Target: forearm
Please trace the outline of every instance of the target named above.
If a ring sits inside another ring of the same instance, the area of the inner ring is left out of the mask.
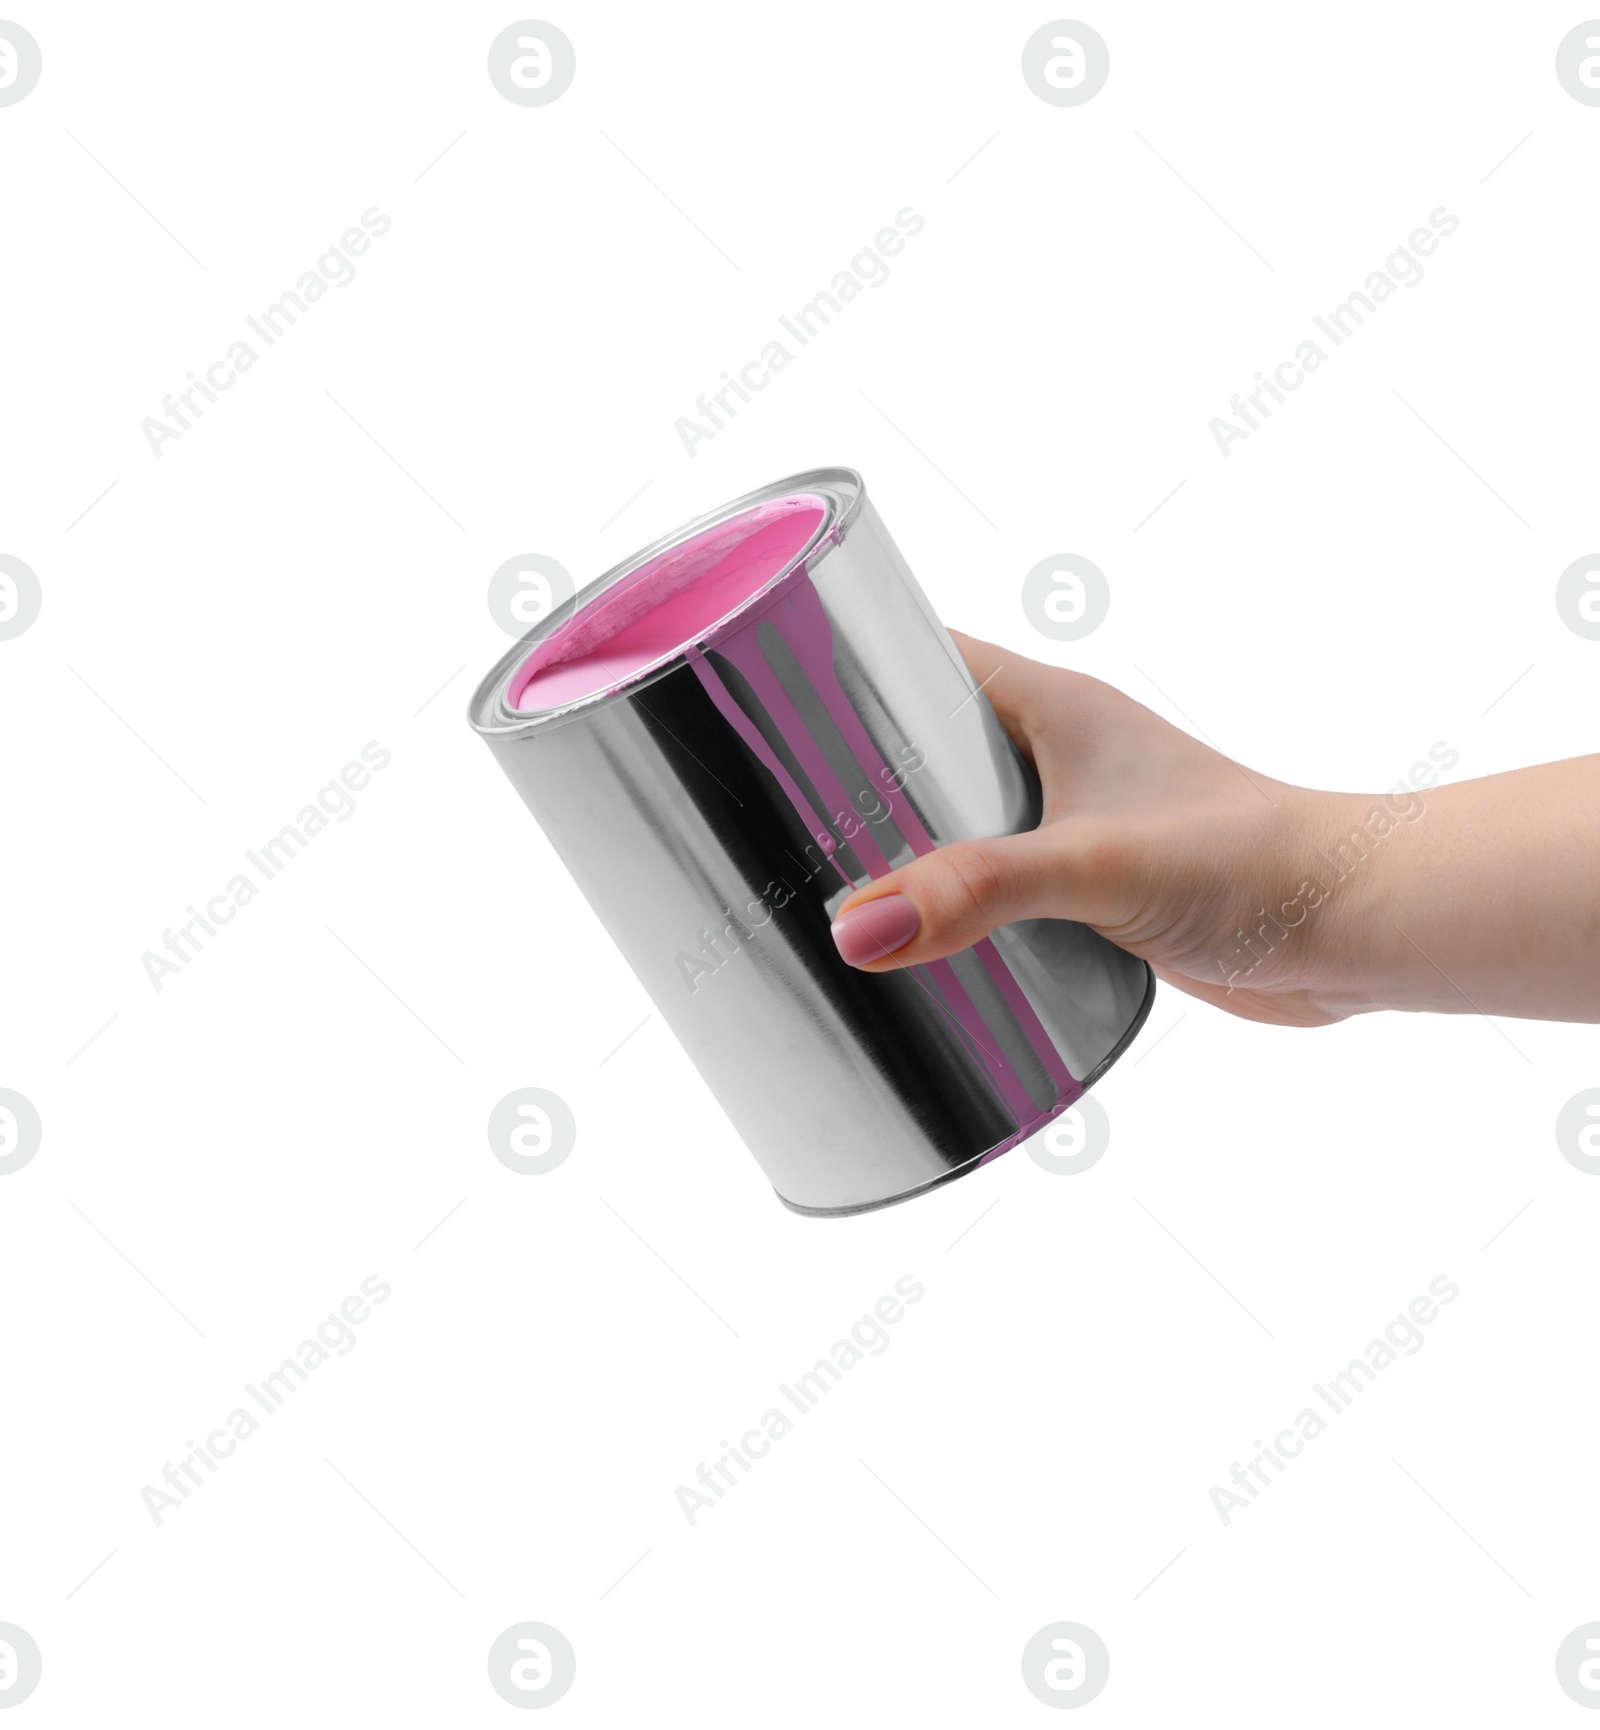
[[[1315,936],[1322,997],[1335,1010],[1400,1009],[1600,1022],[1600,755],[1514,771],[1401,798],[1315,794],[1301,823],[1307,842],[1308,876],[1330,890]]]

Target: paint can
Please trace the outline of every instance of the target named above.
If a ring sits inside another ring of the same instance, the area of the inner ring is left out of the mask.
[[[841,1215],[892,1204],[973,1170],[1043,1129],[1101,1076],[1143,1025],[1155,985],[1149,967],[1081,924],[1052,920],[1019,921],[947,960],[869,976],[841,961],[828,927],[851,890],[949,841],[1020,832],[1040,821],[1041,791],[895,547],[853,470],[809,471],[752,492],[645,548],[561,604],[498,663],[475,692],[468,715],[785,1204],[802,1214]]]

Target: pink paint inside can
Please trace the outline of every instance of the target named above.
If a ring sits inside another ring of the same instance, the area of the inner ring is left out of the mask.
[[[800,494],[759,505],[713,526],[647,561],[566,622],[535,648],[510,681],[506,695],[512,708],[523,712],[551,710],[614,688],[638,672],[691,646],[717,623],[737,611],[805,551],[827,518],[827,505],[819,496]]]

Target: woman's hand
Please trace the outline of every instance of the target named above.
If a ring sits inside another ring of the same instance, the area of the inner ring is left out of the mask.
[[[1404,785],[1377,796],[1313,792],[1245,769],[1100,681],[957,635],[972,675],[1039,776],[1045,798],[1041,825],[1030,833],[948,845],[854,893],[833,926],[844,959],[871,972],[933,960],[968,947],[996,926],[1035,916],[1079,920],[1150,963],[1161,980],[1230,1012],[1259,1021],[1309,1027],[1384,1006],[1600,1020],[1600,758],[1586,758],[1422,793]]]

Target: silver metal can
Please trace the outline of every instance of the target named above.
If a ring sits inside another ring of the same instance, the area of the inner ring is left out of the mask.
[[[843,1215],[898,1202],[974,1169],[1043,1129],[1102,1075],[1144,1023],[1155,985],[1149,967],[1079,923],[1024,920],[941,962],[868,975],[842,962],[829,923],[851,891],[943,843],[1024,831],[1040,821],[1041,791],[884,528],[854,470],[822,468],[769,485],[691,523],[613,568],[549,615],[497,664],[475,692],[468,715],[786,1205],[802,1214]]]

